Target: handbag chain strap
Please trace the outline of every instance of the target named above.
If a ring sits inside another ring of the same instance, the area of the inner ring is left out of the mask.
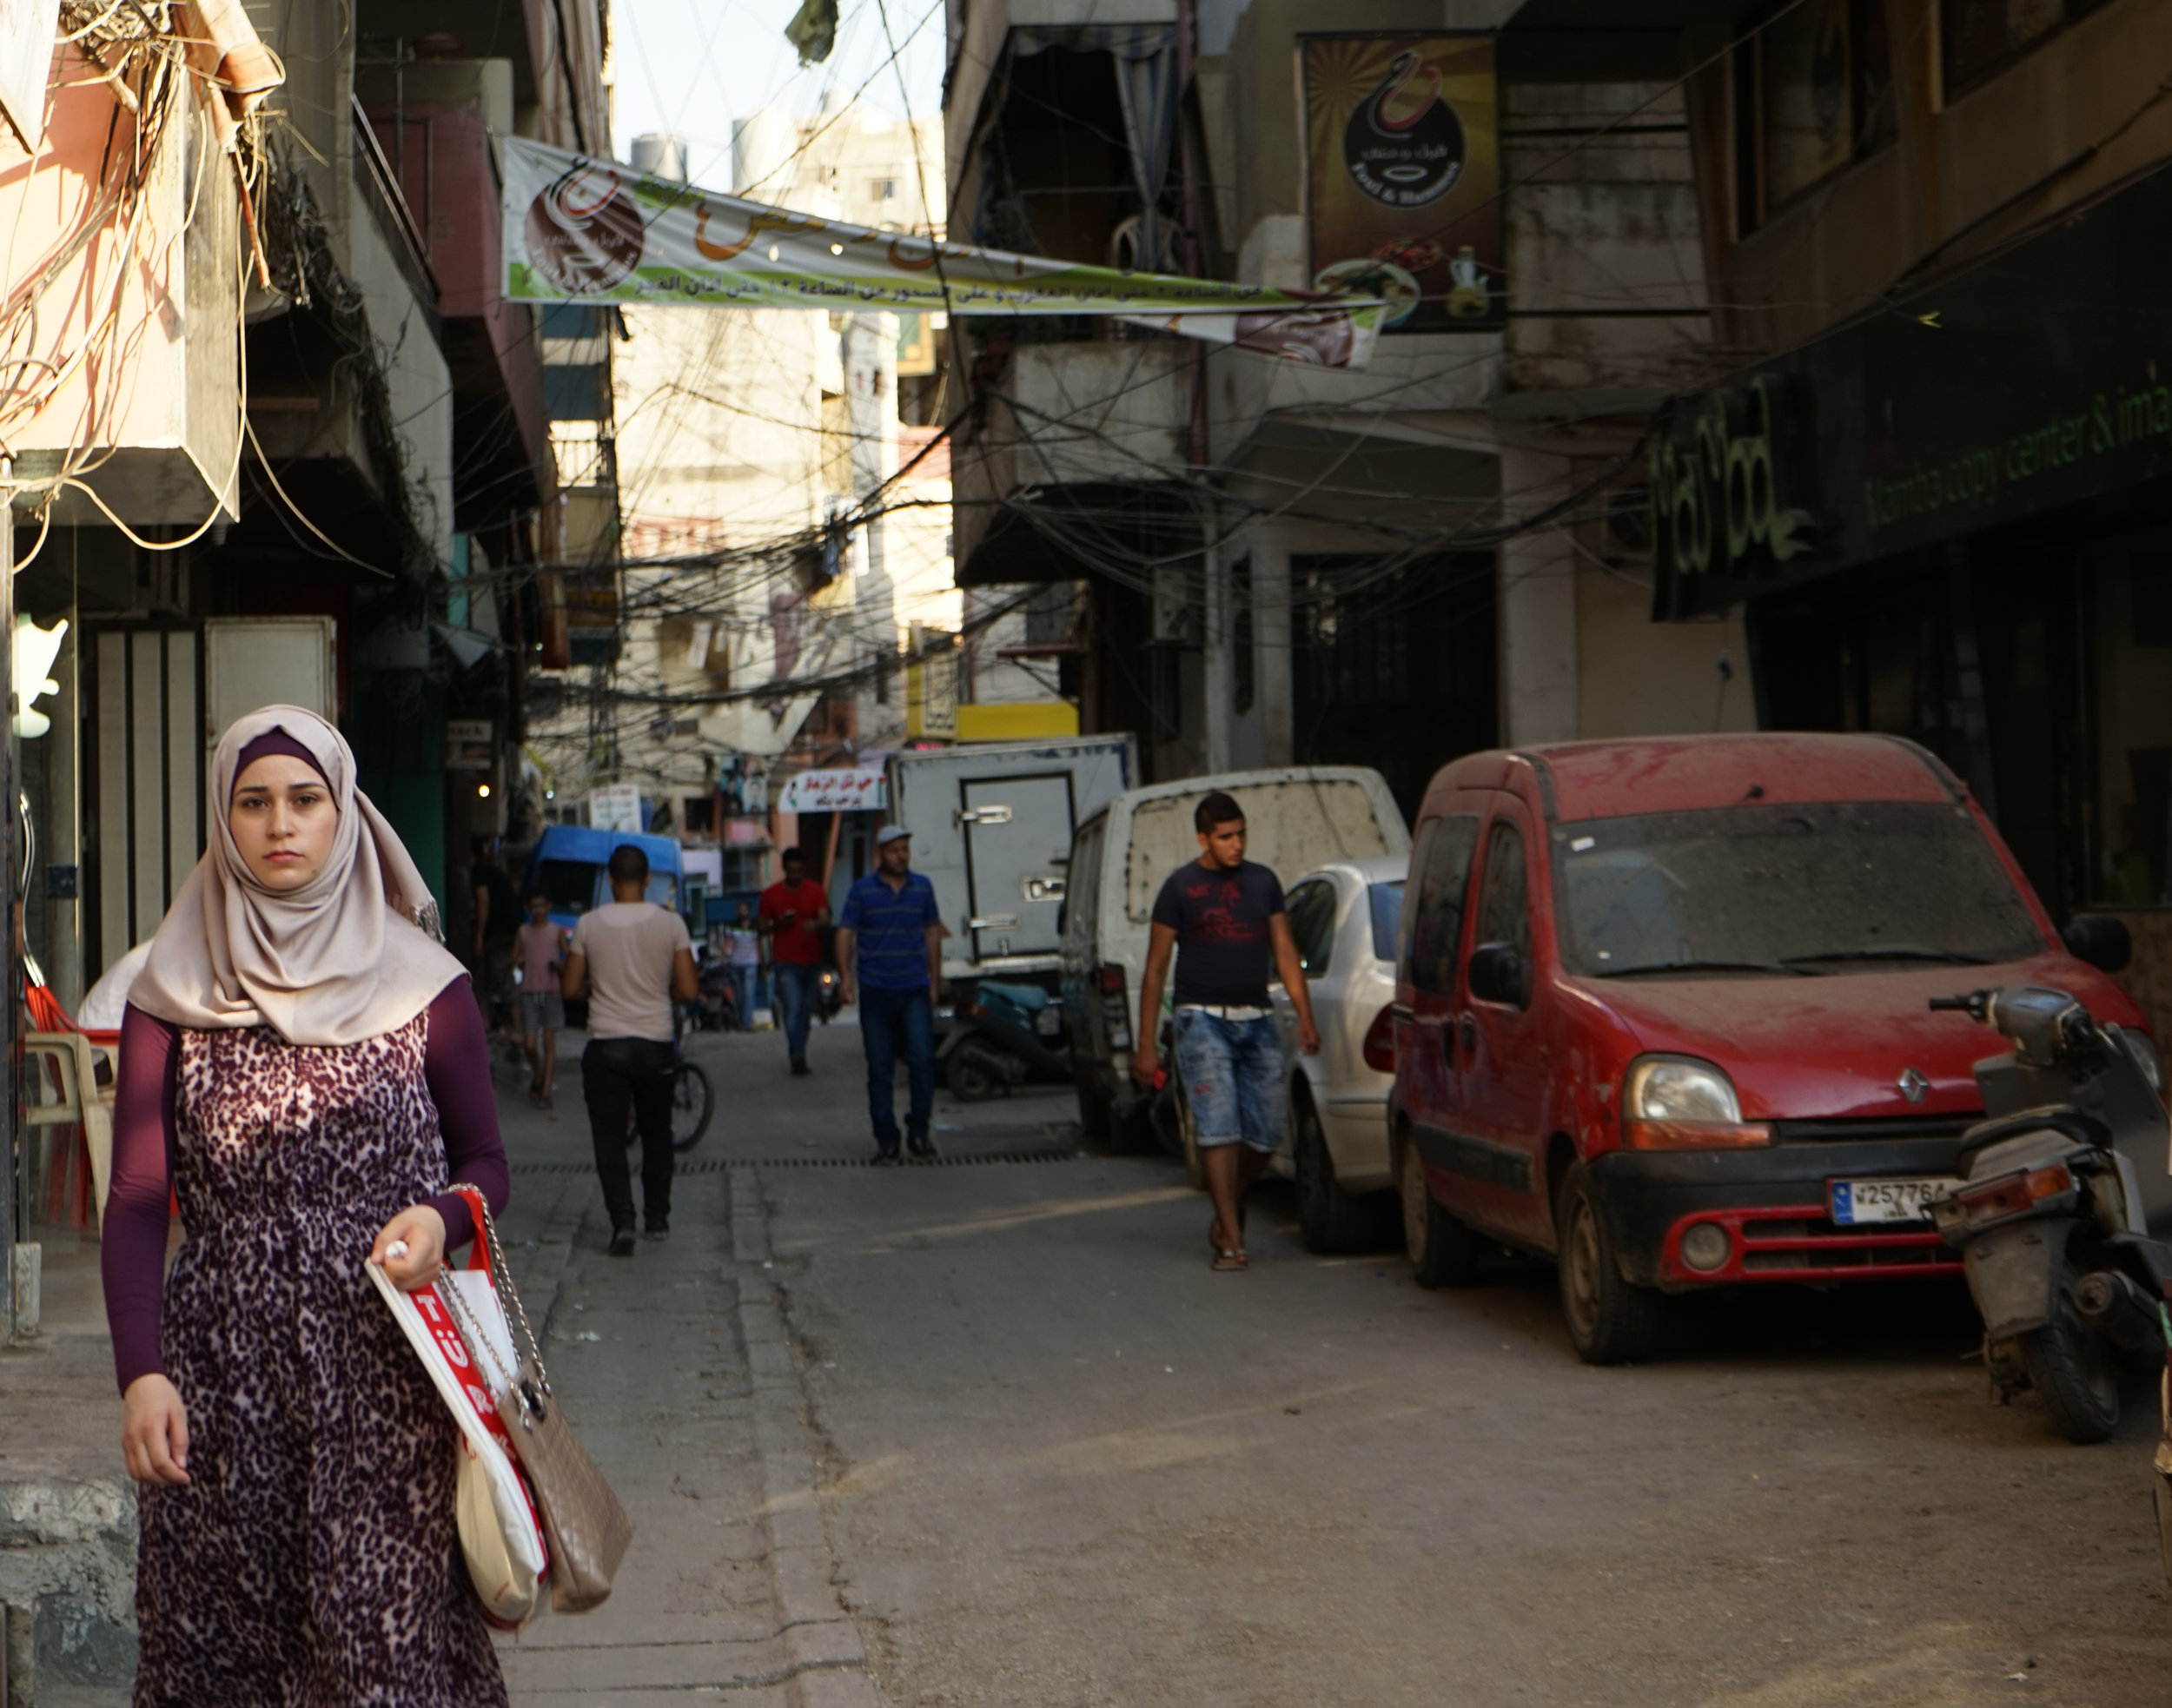
[[[487,1241],[492,1271],[492,1281],[502,1303],[510,1303],[512,1319],[524,1341],[542,1394],[548,1396],[553,1392],[540,1347],[507,1262],[495,1223],[481,1190],[471,1185],[456,1185],[447,1189],[462,1194],[480,1225],[479,1235]]]
[[[477,1361],[487,1367],[487,1374],[493,1383],[508,1391],[518,1388],[519,1370],[507,1370],[502,1363],[495,1343],[485,1332],[473,1315],[458,1286],[447,1285],[440,1288],[437,1293]]]

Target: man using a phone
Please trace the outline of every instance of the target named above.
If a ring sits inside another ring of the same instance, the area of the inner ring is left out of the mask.
[[[822,885],[810,878],[805,853],[797,847],[786,850],[783,857],[784,877],[762,892],[756,923],[757,932],[770,939],[772,984],[778,1023],[785,1034],[792,1076],[805,1076],[810,1071],[806,1059],[811,1003],[815,996],[823,958],[820,930],[831,917],[827,897]]]

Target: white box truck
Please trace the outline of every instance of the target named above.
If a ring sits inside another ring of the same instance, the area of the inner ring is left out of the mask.
[[[931,880],[949,936],[942,966],[946,980],[1019,979],[1055,988],[1061,937],[1060,920],[1075,828],[1136,782],[1135,738],[1128,733],[1035,741],[981,744],[892,755],[889,762],[890,817],[912,833],[912,866]]]

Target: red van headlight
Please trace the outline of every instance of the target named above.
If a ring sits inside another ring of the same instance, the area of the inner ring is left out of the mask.
[[[1711,1149],[1760,1147],[1773,1142],[1771,1124],[1743,1122],[1737,1093],[1725,1073],[1713,1064],[1684,1056],[1652,1056],[1633,1063],[1626,1078],[1623,1095],[1623,1141],[1626,1148],[1652,1150]]]

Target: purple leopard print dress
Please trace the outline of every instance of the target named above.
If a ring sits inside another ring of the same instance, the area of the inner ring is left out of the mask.
[[[455,1424],[362,1268],[376,1233],[394,1214],[447,1184],[437,1112],[424,1079],[427,1013],[394,1032],[344,1048],[294,1046],[268,1029],[181,1032],[173,1176],[189,1237],[168,1278],[162,1353],[189,1417],[189,1486],[142,1490],[138,1592],[141,1652],[136,1708],[500,1708],[508,1700],[480,1608],[454,1553]]]

